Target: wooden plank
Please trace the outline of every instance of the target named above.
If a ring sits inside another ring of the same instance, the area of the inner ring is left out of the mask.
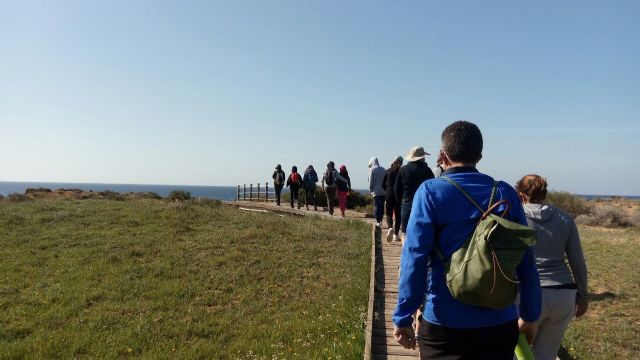
[[[376,252],[376,240],[375,227],[372,227],[372,237],[371,254],[370,277],[369,299],[366,323],[365,336],[365,346],[363,360],[370,360],[373,354],[372,347],[372,337],[374,314],[375,288],[375,278],[377,261]]]
[[[372,360],[414,360],[419,359],[419,355],[408,355],[410,356],[404,355],[396,355],[380,354],[376,354],[373,358]]]

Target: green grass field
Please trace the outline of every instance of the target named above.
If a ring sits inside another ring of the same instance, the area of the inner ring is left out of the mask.
[[[370,261],[370,228],[362,223],[250,213],[208,202],[171,203],[160,200],[111,201],[107,200],[38,200],[19,203],[0,202],[0,359],[44,358],[77,358],[292,359],[361,359],[364,346],[364,321],[368,296]]]
[[[591,299],[589,310],[585,316],[572,322],[565,335],[561,359],[640,359],[640,228],[612,229],[585,227],[581,226],[579,229],[589,272],[589,290]]]

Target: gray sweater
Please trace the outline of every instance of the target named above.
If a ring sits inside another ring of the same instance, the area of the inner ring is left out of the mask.
[[[524,208],[529,225],[536,230],[537,238],[537,243],[534,247],[534,252],[536,259],[536,265],[540,276],[541,286],[552,286],[572,284],[577,284],[577,303],[586,303],[588,299],[587,278],[587,269],[576,225],[570,215],[555,206],[527,203]]]

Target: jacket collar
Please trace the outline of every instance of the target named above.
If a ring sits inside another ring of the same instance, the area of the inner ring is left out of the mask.
[[[476,173],[480,172],[474,167],[470,166],[459,166],[457,167],[453,167],[446,170],[442,173],[442,176],[453,174],[462,173]]]

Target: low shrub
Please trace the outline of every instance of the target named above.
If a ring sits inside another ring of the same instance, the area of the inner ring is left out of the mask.
[[[110,200],[114,200],[121,201],[125,200],[125,197],[121,194],[117,192],[109,190],[104,190],[106,191],[99,192],[98,194],[101,198]]]
[[[23,194],[16,193],[12,193],[8,195],[6,199],[7,201],[15,203],[22,202],[29,200],[31,199],[27,196]]]
[[[136,192],[134,193],[130,193],[131,197],[131,198],[138,199],[150,199],[154,200],[161,199],[163,198],[158,194],[154,192]]]
[[[568,192],[556,191],[552,191],[548,193],[546,200],[554,205],[570,214],[574,218],[578,217],[577,216],[590,213],[590,208],[587,203],[587,201],[580,197],[575,195]]]
[[[0,202],[3,198],[4,200],[4,197],[1,193],[0,195]]]
[[[182,201],[191,199],[191,195],[190,192],[185,191],[181,190],[174,190],[169,194],[168,198],[171,200]]]
[[[356,191],[352,190],[347,197],[347,209],[356,209],[365,207],[373,203],[373,198],[369,195],[364,195]],[[316,205],[319,207],[328,207],[326,192],[318,185],[315,190],[315,195]],[[301,205],[305,204],[306,198],[306,194],[302,188],[299,192],[299,198]],[[290,202],[290,192],[283,193],[281,202],[286,204]],[[337,194],[334,201],[334,206],[339,206]]]
[[[574,220],[579,224],[593,226],[601,226],[610,228],[627,227],[635,225],[631,218],[621,209],[617,207],[608,205],[604,205],[600,206],[596,206],[590,214],[581,214]]]

